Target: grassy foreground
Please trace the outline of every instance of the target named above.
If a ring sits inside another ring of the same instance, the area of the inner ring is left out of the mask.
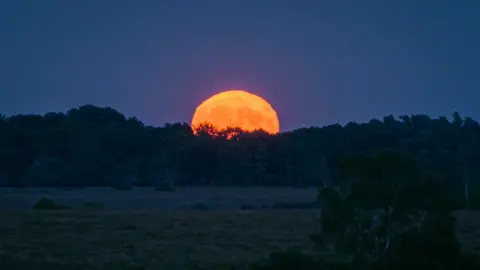
[[[248,212],[184,211],[145,212],[61,211],[32,211],[0,212],[0,269],[16,270],[21,269],[165,269],[246,269],[247,265],[267,257],[269,253],[292,246],[314,249],[314,245],[310,240],[310,235],[318,229],[318,211],[308,210],[264,210]],[[480,212],[458,212],[457,234],[466,249],[480,249]]]

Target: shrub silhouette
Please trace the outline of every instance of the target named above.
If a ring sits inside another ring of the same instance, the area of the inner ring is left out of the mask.
[[[33,208],[36,210],[62,210],[69,209],[69,207],[64,205],[60,205],[58,204],[52,199],[44,197],[41,198],[41,199],[34,204]]]
[[[133,189],[132,185],[127,183],[113,183],[115,184],[111,184],[110,187],[116,190],[123,191],[128,191]]]
[[[103,202],[85,202],[84,204],[84,208],[85,207],[89,209],[96,210],[104,209],[105,207],[105,203]]]
[[[168,183],[162,183],[158,185],[157,185],[154,190],[156,191],[163,192],[169,192],[176,191],[176,188],[172,185]]]
[[[285,251],[273,253],[270,255],[269,262],[262,264],[255,264],[250,267],[254,270],[291,270],[295,269],[302,270],[314,270],[319,269],[320,265],[311,257],[306,255],[299,251],[294,249],[289,249]]]

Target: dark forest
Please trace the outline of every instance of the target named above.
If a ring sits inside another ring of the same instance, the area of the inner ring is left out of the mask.
[[[190,126],[185,123],[166,124],[162,127],[147,126],[135,118],[128,118],[112,108],[100,108],[90,104],[70,110],[66,113],[48,113],[44,115],[18,115],[0,118],[0,184],[7,186],[109,186],[123,188],[134,186],[297,186],[340,186],[347,180],[340,175],[342,161],[351,156],[368,155],[385,150],[406,152],[425,172],[431,172],[447,181],[452,194],[459,198],[475,197],[480,156],[480,128],[478,123],[469,117],[462,117],[455,112],[450,120],[446,117],[433,119],[426,115],[406,115],[398,118],[387,116],[381,120],[373,119],[366,123],[349,123],[343,126],[338,124],[321,127],[303,128],[274,135],[260,131],[249,133],[234,128],[220,132],[207,125],[200,128],[195,135]]]

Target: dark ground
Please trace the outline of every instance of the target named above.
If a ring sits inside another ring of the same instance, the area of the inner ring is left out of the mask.
[[[0,269],[49,269],[201,269],[245,269],[248,264],[265,258],[271,252],[291,246],[296,246],[314,250],[309,236],[317,230],[319,210],[268,209],[266,205],[309,202],[315,198],[316,189],[260,188],[230,188],[220,189],[190,188],[171,192],[156,192],[151,189],[135,189],[131,191],[120,191],[108,189],[86,189],[76,190],[38,189],[18,190],[11,192],[2,191],[0,218]],[[480,249],[480,212],[463,211],[455,214],[458,218],[457,230],[459,238],[467,249]],[[43,196],[48,196],[63,204],[68,204],[73,209],[47,211],[31,210],[31,205]],[[178,205],[192,205],[201,202],[210,212]],[[239,206],[248,205],[259,210],[237,211]]]

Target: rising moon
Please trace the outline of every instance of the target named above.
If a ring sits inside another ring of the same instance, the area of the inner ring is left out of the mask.
[[[263,130],[271,134],[279,133],[279,120],[276,112],[270,104],[264,99],[258,96],[243,90],[228,90],[215,95],[202,102],[196,109],[191,122],[191,126],[195,130],[201,125],[207,123],[211,125],[216,129],[221,130],[230,127],[238,127],[246,131]]]

